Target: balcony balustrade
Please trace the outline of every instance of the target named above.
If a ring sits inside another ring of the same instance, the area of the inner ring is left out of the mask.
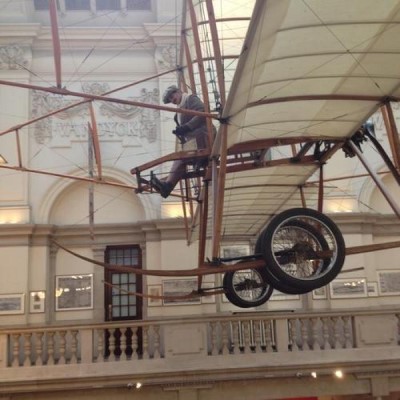
[[[65,379],[90,380],[101,377],[114,377],[139,376],[149,382],[165,382],[186,379],[189,374],[196,375],[196,381],[222,377],[229,373],[233,376],[250,367],[255,375],[259,369],[264,377],[267,371],[277,376],[293,375],[294,371],[308,373],[313,370],[322,372],[338,364],[358,373],[370,372],[373,364],[374,371],[397,368],[400,363],[400,312],[393,309],[370,311],[362,310],[345,312],[279,313],[241,313],[236,315],[138,321],[84,325],[41,327],[0,330],[0,388],[14,384]]]

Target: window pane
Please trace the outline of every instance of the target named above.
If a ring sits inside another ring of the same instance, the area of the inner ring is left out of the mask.
[[[126,306],[122,307],[121,308],[121,317],[127,317],[128,315],[128,307]]]
[[[118,284],[119,282],[119,278],[120,280],[119,274],[113,274],[112,277],[112,284]]]
[[[132,306],[130,308],[129,306],[130,316],[136,316],[136,308]]]
[[[128,305],[128,296],[121,296],[121,305]]]
[[[121,283],[128,283],[128,275],[126,274],[122,274],[120,275],[121,277]]]
[[[151,10],[151,0],[127,0],[127,9],[130,10]]]
[[[49,8],[49,0],[34,0],[34,4],[35,10],[48,10]]]
[[[90,0],[65,0],[66,11],[67,10],[90,10]]]
[[[135,292],[136,290],[136,285],[134,284],[130,284],[129,287],[129,292]]]
[[[114,296],[112,299],[112,304],[116,306],[120,305],[120,298],[118,296]]]
[[[96,9],[99,10],[118,10],[121,8],[120,4],[120,0],[97,0],[96,3]]]
[[[112,313],[113,317],[119,317],[120,315],[120,313],[119,308],[115,307],[113,307],[113,309]]]

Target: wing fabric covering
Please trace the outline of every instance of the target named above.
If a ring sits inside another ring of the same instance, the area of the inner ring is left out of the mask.
[[[332,0],[328,1],[312,0],[260,0],[255,3],[253,12],[231,83],[222,115],[229,121],[227,140],[228,151],[249,142],[271,140],[275,142],[292,138],[299,143],[312,139],[329,140],[343,140],[351,136],[380,106],[389,97],[397,98],[400,94],[400,2],[396,0],[377,1],[373,0]],[[226,177],[221,233],[224,238],[254,238],[266,224],[270,216],[291,207],[301,206],[299,189],[319,168],[318,163],[304,164],[288,164],[228,173]],[[275,146],[265,154],[265,160],[271,161],[292,156],[293,146]],[[303,194],[308,206],[312,207],[316,200],[316,188],[307,188]],[[219,154],[221,141],[217,139],[213,152]],[[224,47],[224,38],[220,38],[220,46]],[[207,226],[212,227],[211,218]]]

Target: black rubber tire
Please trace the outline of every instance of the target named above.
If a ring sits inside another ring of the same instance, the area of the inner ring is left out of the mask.
[[[223,285],[227,299],[236,306],[242,308],[247,308],[256,307],[261,305],[268,301],[272,294],[273,288],[270,284],[263,269],[245,269],[247,270],[234,271],[230,271],[224,274],[223,281]],[[252,296],[246,296],[246,293],[251,293],[256,296],[253,298],[249,298]],[[242,282],[237,280],[243,277]],[[245,276],[250,274],[253,276]]]
[[[262,239],[262,253],[268,269],[268,278],[272,275],[289,287],[310,291],[329,284],[340,272],[345,260],[345,245],[343,237],[337,226],[327,216],[312,209],[300,208],[287,210],[275,216],[264,231]],[[298,227],[306,235],[306,239],[302,238],[290,238]],[[330,256],[318,259],[318,251],[325,251],[329,249],[332,253]],[[287,248],[283,248],[285,239],[288,243]],[[299,227],[299,222],[307,224],[303,227]],[[306,228],[311,225],[312,229]],[[313,224],[318,225],[317,229]]]
[[[304,294],[309,292],[313,289],[308,288],[304,288],[301,284],[293,283],[292,282],[289,284],[277,278],[268,267],[266,264],[265,268],[265,272],[271,285],[277,290],[283,293],[291,295],[297,295]],[[328,249],[328,245],[322,235],[320,235],[316,228],[300,220],[294,220],[290,222],[290,226],[298,227],[305,230],[309,231],[318,236],[321,244],[324,249]],[[256,242],[255,249],[255,254],[262,254],[262,250],[264,241],[264,236],[267,228],[260,234]],[[316,286],[314,289],[316,289],[320,286]]]

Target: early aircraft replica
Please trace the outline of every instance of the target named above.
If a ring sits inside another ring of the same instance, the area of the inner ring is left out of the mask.
[[[348,0],[323,1],[313,0],[271,0],[243,1],[231,10],[220,1],[184,1],[179,61],[175,70],[163,72],[176,74],[178,84],[183,91],[197,94],[207,107],[204,112],[183,110],[172,107],[138,102],[113,97],[111,92],[98,95],[70,91],[62,88],[60,68],[60,52],[55,1],[50,0],[50,6],[57,82],[54,88],[2,80],[0,84],[77,97],[83,100],[55,112],[96,100],[202,116],[207,119],[210,147],[204,150],[180,150],[134,168],[131,172],[137,180],[136,193],[154,193],[151,177],[155,169],[174,160],[187,160],[186,173],[178,189],[171,194],[182,200],[188,242],[199,241],[198,267],[184,271],[136,270],[141,274],[164,276],[198,276],[198,290],[187,296],[201,296],[224,293],[233,304],[243,308],[261,305],[268,300],[274,289],[290,294],[302,294],[328,284],[342,271],[346,255],[400,246],[400,242],[346,248],[341,232],[332,220],[323,213],[324,187],[324,166],[335,153],[343,150],[343,157],[358,157],[399,218],[400,208],[362,152],[364,141],[372,143],[399,184],[400,152],[399,138],[391,104],[400,100],[400,0]],[[222,240],[231,242],[247,240],[255,243],[254,254],[238,257],[221,257],[220,248]],[[390,158],[376,139],[369,118],[377,112],[382,112],[392,153]],[[94,113],[91,107],[90,129],[99,177],[84,178],[89,181],[101,182],[101,154]],[[203,289],[202,281],[204,274],[224,274],[222,287]],[[17,133],[24,126],[48,118],[50,113],[0,133]],[[49,173],[25,169],[20,161],[17,167],[1,166],[30,172]],[[86,259],[107,268],[112,266]],[[136,293],[146,298],[152,295]],[[112,265],[121,270],[127,267]]]
[[[400,3],[396,1],[380,4],[356,0],[328,2],[314,1],[260,1],[255,2],[247,32],[238,57],[225,49],[235,41],[235,26],[244,20],[235,15],[221,15],[222,10],[214,8],[216,2],[208,1],[196,3],[187,0],[183,19],[180,82],[182,90],[188,88],[202,97],[207,105],[211,147],[208,153],[179,152],[132,169],[138,180],[138,192],[153,190],[147,172],[166,161],[186,157],[190,160],[207,156],[209,161],[203,170],[190,169],[190,161],[180,194],[187,214],[189,240],[200,239],[199,267],[221,266],[228,261],[237,261],[238,271],[229,271],[224,274],[223,288],[229,300],[239,307],[250,307],[262,304],[271,296],[272,288],[291,294],[305,293],[327,284],[337,276],[344,263],[345,255],[373,248],[346,249],[339,228],[322,212],[324,193],[324,164],[341,148],[345,155],[359,157],[390,203],[396,215],[400,215],[399,207],[369,166],[361,150],[362,143],[368,139],[374,143],[398,182],[399,139],[390,103],[399,100],[400,75],[396,66],[400,60],[400,47],[396,38],[399,29]],[[232,240],[256,239],[255,252],[252,256],[226,259],[220,257],[221,238]],[[373,127],[366,121],[378,110],[382,111],[392,146],[394,165],[374,137]],[[205,245],[209,237],[212,244],[211,259],[205,262]],[[213,138],[211,126],[215,119],[219,122],[218,134]],[[233,63],[235,67],[232,80],[224,67]],[[316,173],[320,174],[317,184],[309,181]]]

